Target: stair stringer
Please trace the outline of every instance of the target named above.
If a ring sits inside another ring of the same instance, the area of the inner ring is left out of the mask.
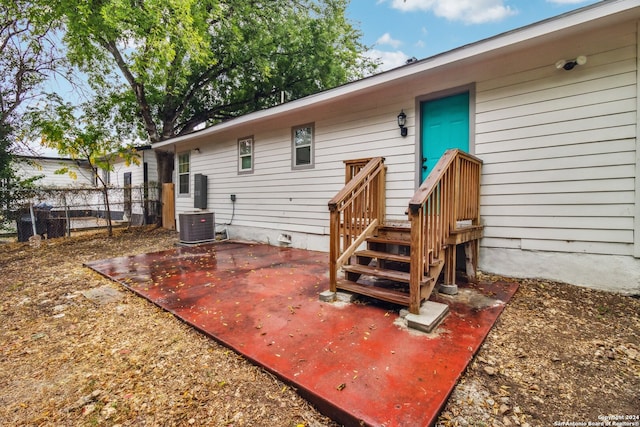
[[[431,295],[434,289],[438,279],[440,275],[443,270],[445,262],[445,251],[440,251],[439,256],[433,260],[429,262],[429,267],[427,273],[426,278],[421,285],[420,294],[421,300],[427,300]]]

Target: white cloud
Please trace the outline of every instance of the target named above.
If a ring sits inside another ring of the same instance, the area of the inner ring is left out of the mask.
[[[410,57],[401,51],[385,51],[373,49],[366,52],[365,55],[370,58],[375,59],[380,61],[379,71],[384,71],[404,65],[405,65],[408,58]]]
[[[381,49],[372,49],[365,53],[365,55],[379,63],[378,71],[385,71],[405,64],[409,57],[401,51],[397,49],[403,44],[400,40],[393,39],[389,33],[385,33],[375,42],[376,46],[388,46],[396,50],[394,51],[388,51]]]
[[[460,21],[470,24],[476,24],[499,21],[509,16],[516,14],[516,10],[504,4],[504,0],[391,0],[391,7],[403,11],[428,11],[432,12],[437,16],[445,18],[452,21]],[[553,0],[556,1],[576,1],[574,0]]]
[[[385,33],[376,41],[376,45],[386,45],[390,46],[394,48],[397,48],[403,43],[399,40],[393,39],[389,33]]]

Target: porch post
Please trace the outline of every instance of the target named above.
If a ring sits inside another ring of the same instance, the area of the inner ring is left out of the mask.
[[[445,266],[444,287],[455,287],[456,285],[455,281],[456,275],[456,266],[457,244],[450,244],[446,246],[445,255]]]
[[[419,314],[421,298],[421,294],[420,290],[422,279],[424,272],[424,256],[423,252],[424,248],[424,234],[422,229],[423,217],[423,209],[419,209],[415,212],[410,206],[409,213],[409,219],[411,226],[410,267],[410,294],[409,296],[410,300],[409,311],[413,314]]]
[[[469,282],[476,283],[477,281],[477,268],[479,248],[479,239],[475,239],[465,243],[466,274]]]
[[[329,279],[330,291],[334,293],[337,291],[337,262],[340,252],[340,211],[338,210],[336,205],[330,205],[330,236],[329,259]]]
[[[376,208],[378,209],[377,218],[379,220],[379,224],[382,225],[385,223],[386,205],[386,166],[383,165],[377,178],[377,189],[378,193],[377,200],[377,204]]]

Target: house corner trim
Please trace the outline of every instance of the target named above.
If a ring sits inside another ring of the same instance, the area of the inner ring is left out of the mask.
[[[635,153],[635,195],[634,218],[634,243],[633,254],[635,258],[640,258],[640,21],[636,21],[636,116]]]

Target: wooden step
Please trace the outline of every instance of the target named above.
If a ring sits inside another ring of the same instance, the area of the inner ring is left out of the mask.
[[[405,245],[404,241],[410,242],[411,236],[411,231],[410,227],[399,224],[387,224],[377,228],[375,235],[376,238],[388,240],[401,243],[388,243],[391,244],[400,244]]]
[[[338,289],[363,295],[385,301],[405,306],[409,306],[410,302],[409,294],[400,291],[367,285],[363,285],[346,280],[338,280],[337,285]]]
[[[393,270],[380,269],[378,268],[361,265],[345,265],[342,267],[345,272],[366,275],[390,280],[398,282],[407,283],[407,285],[410,281],[410,276],[408,272],[404,272]]]
[[[386,222],[382,225],[377,228],[380,230],[387,230],[403,232],[410,232],[411,228],[411,223],[408,221],[399,221],[397,222]]]
[[[406,255],[402,255],[389,253],[385,252],[370,250],[362,250],[357,252],[353,255],[369,258],[376,259],[380,259],[388,261],[406,263],[410,263],[410,256]]]
[[[404,233],[408,235],[410,234],[411,230],[411,228],[397,225],[383,225],[377,227],[378,232],[379,231],[384,231],[391,232]]]
[[[370,243],[378,243],[392,245],[410,246],[410,240],[401,239],[395,238],[390,238],[382,236],[376,236],[378,237],[373,236],[375,237],[370,237],[365,240]]]

